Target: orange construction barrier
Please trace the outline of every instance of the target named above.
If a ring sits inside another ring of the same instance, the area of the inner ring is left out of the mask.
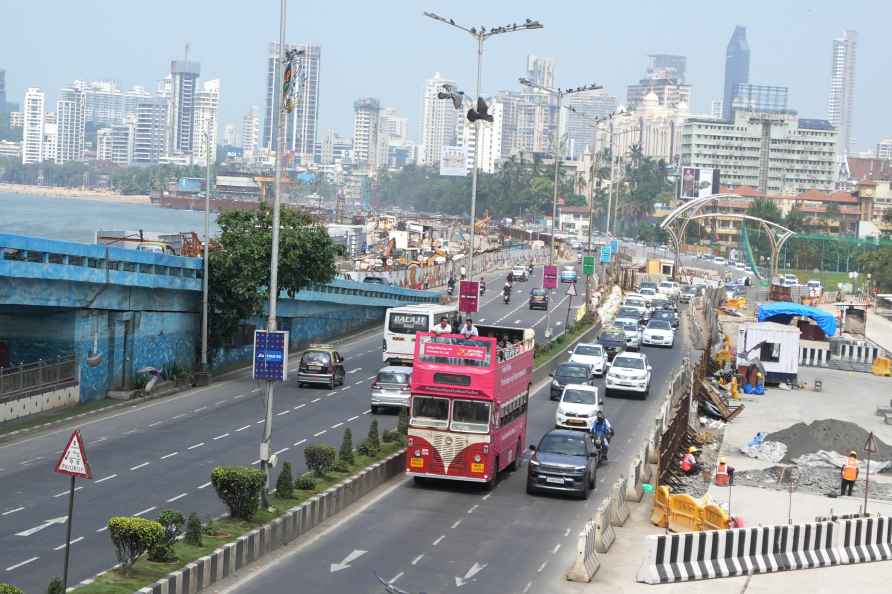
[[[667,525],[667,521],[669,514],[669,504],[670,496],[668,486],[659,486],[656,491],[654,497],[654,508],[651,517],[651,523],[659,527],[665,528]]]
[[[730,519],[727,513],[717,505],[713,504],[707,504],[702,511],[702,530],[713,530],[728,529]]]
[[[702,515],[703,509],[697,500],[687,494],[671,495],[669,501],[669,515],[668,526],[669,530],[676,532],[683,532],[698,531],[702,529]]]

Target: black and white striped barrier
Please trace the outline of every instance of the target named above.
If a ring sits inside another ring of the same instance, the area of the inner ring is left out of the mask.
[[[839,563],[835,548],[838,527],[831,522],[792,525],[770,526],[652,536],[647,537],[647,555],[637,575],[637,581],[652,584],[738,576],[834,565]]]
[[[799,365],[811,367],[827,367],[829,364],[830,356],[830,352],[829,348],[820,347],[804,346],[800,345],[800,358]]]
[[[610,521],[610,510],[611,504],[609,498],[604,498],[598,508],[593,519],[595,526],[596,541],[595,548],[598,553],[606,554],[616,538],[615,531]]]
[[[839,552],[839,562],[845,564],[887,560],[892,559],[892,517],[864,517],[862,518],[842,520],[840,524],[842,534]]]
[[[595,521],[588,521],[579,536],[577,542],[576,558],[573,565],[568,572],[566,577],[569,581],[580,582],[590,582],[600,567],[600,560],[596,550]]]
[[[626,483],[627,479],[621,476],[613,485],[610,500],[610,521],[613,526],[623,526],[629,517],[630,513],[625,499]]]

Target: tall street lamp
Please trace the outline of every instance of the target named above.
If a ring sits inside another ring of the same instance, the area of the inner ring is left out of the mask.
[[[555,163],[553,197],[551,240],[549,255],[549,265],[554,265],[555,247],[555,242],[557,230],[557,204],[559,188],[560,169],[562,156],[560,145],[560,117],[562,100],[564,96],[603,88],[602,86],[595,84],[566,89],[556,88],[550,88],[525,78],[520,78],[519,81],[522,85],[540,90],[555,97],[557,104],[555,128],[553,144],[553,156]],[[546,322],[545,337],[549,339],[551,335],[550,314],[550,309],[546,309]]]
[[[467,27],[457,24],[453,19],[444,17],[431,12],[423,12],[424,16],[451,26],[470,34],[477,44],[477,56],[475,98],[479,105],[482,101],[480,97],[484,40],[496,35],[526,30],[540,29],[544,27],[538,20],[526,19],[524,23],[493,27],[489,29],[485,27]],[[472,108],[468,113],[468,118],[475,124],[475,139],[474,164],[472,174],[472,181],[470,215],[470,243],[468,269],[468,277],[473,279],[474,260],[477,186],[480,146],[480,129],[479,120],[484,118],[478,117],[480,109],[475,112]],[[457,100],[456,109],[461,105]]]
[[[208,365],[208,343],[209,299],[209,231],[211,180],[211,123],[208,121],[208,126],[204,133],[206,148],[206,180],[203,251],[203,281],[202,314],[201,368],[196,377],[196,385],[207,386],[210,380]]]

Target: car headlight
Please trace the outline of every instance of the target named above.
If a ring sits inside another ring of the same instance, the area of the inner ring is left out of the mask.
[[[551,382],[552,387],[559,388],[561,387],[560,383],[556,380],[552,380],[552,384]]]
[[[537,467],[541,464],[540,463],[537,459],[533,458],[531,458],[529,462],[531,466]]]

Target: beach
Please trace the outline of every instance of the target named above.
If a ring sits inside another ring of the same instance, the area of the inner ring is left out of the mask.
[[[150,204],[150,199],[148,195],[123,195],[108,191],[58,187],[25,185],[16,184],[0,183],[0,193],[39,196],[60,199],[68,199],[133,204]]]

